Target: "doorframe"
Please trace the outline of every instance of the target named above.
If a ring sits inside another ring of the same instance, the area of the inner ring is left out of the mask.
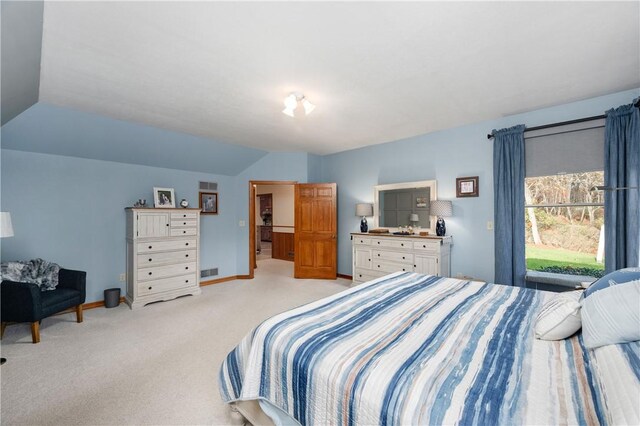
[[[258,180],[249,180],[249,243],[248,258],[249,270],[248,279],[254,279],[254,269],[257,268],[256,251],[256,226],[255,211],[256,185],[295,185],[299,183],[298,181],[280,181]]]

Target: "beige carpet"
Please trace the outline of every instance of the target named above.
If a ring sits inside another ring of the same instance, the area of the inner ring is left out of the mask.
[[[238,422],[221,400],[217,388],[217,374],[223,358],[254,326],[270,316],[293,307],[342,291],[349,286],[350,281],[293,280],[293,263],[279,260],[260,261],[255,280],[239,280],[203,287],[203,295],[154,304],[132,311],[124,304],[112,309],[99,308],[86,311],[83,324],[76,324],[74,314],[66,314],[43,320],[41,327],[41,343],[32,345],[29,324],[18,324],[7,327],[1,346],[2,356],[9,359],[1,368],[1,422],[6,425],[73,424],[230,424]]]

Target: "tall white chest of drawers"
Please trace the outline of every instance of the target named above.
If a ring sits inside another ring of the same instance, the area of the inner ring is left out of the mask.
[[[202,293],[199,284],[199,226],[200,209],[127,208],[127,292],[125,300],[132,310],[152,302],[169,300],[184,295],[196,295]]]
[[[374,234],[352,233],[352,252],[353,266],[352,270],[354,283],[359,283],[371,280],[397,271],[411,271],[429,275],[450,276],[450,252],[451,236],[440,237],[430,236],[425,237],[415,236],[399,236],[387,234]]]

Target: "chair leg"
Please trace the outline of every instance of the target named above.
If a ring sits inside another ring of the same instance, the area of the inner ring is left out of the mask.
[[[5,331],[6,325],[7,327],[7,322],[1,322],[0,327],[0,338],[1,340],[3,336]]]
[[[81,304],[76,306],[76,309],[77,323],[82,323],[83,321],[83,313],[82,306]]]
[[[39,321],[35,321],[31,323],[32,341],[35,344],[40,342],[40,325]]]

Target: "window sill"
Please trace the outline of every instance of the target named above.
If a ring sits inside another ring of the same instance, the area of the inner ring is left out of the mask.
[[[590,283],[598,279],[594,277],[583,275],[573,275],[527,270],[525,277],[526,282],[546,284],[565,287],[573,289],[578,288],[582,288],[582,282],[588,282]]]

